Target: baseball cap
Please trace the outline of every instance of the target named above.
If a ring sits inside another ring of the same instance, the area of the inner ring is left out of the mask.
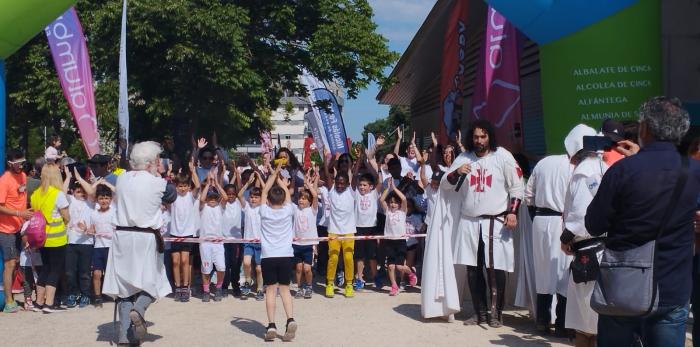
[[[623,124],[619,122],[612,119],[607,119],[602,123],[601,131],[603,135],[609,138],[615,142],[618,142],[624,140],[624,128]]]

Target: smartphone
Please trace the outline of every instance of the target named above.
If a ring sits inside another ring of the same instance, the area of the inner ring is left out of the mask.
[[[609,150],[616,144],[610,138],[603,136],[583,136],[583,149],[591,151],[604,151]]]

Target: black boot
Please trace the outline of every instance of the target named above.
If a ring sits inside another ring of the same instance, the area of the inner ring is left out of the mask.
[[[502,313],[504,308],[505,300],[506,276],[506,272],[502,270],[496,270],[494,271],[496,286],[496,312],[491,312],[491,316],[489,320],[489,326],[493,328],[499,328],[503,326],[503,318]]]
[[[544,294],[537,294],[537,307],[536,305],[537,313],[536,311],[537,318],[536,327],[538,332],[543,335],[548,335],[551,331],[550,327],[551,317],[551,304],[553,299],[552,295]]]
[[[474,315],[469,319],[464,322],[464,325],[479,325],[489,323],[489,318],[486,305],[485,280],[480,267],[476,267],[468,266],[467,268],[468,282],[474,310]]]

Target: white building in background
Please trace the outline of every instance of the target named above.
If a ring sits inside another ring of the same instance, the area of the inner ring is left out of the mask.
[[[300,162],[303,161],[304,141],[310,131],[303,115],[312,109],[307,97],[302,97],[294,95],[286,95],[281,98],[279,107],[271,113],[271,122],[273,127],[270,132],[273,146],[278,147],[287,147],[294,153]],[[256,157],[260,155],[260,141],[258,137],[246,144],[239,146],[236,151],[240,153],[247,153],[252,157]],[[344,90],[336,83],[327,83],[327,87],[336,97],[341,113],[344,105]]]

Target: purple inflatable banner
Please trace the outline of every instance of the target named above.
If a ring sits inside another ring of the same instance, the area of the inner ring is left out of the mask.
[[[83,145],[89,158],[100,152],[99,136],[97,126],[95,101],[93,89],[93,83],[88,52],[82,28],[75,9],[71,7],[61,16],[48,25],[45,29],[54,62],[62,89],[82,138]]]

